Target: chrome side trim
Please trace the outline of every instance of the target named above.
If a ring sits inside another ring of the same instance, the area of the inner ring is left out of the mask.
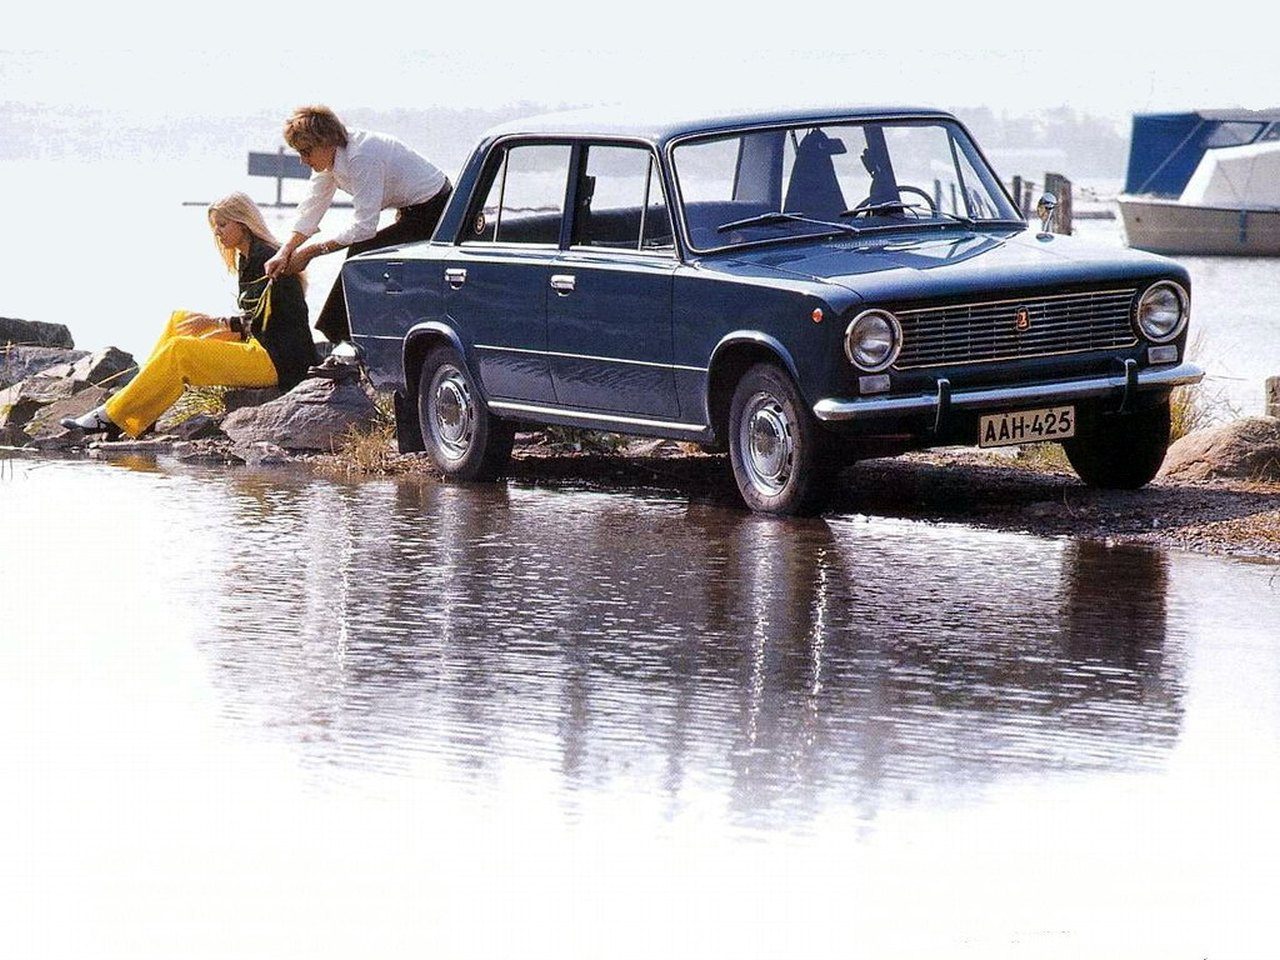
[[[362,339],[375,340],[380,340],[393,341],[398,343],[403,341],[403,336],[363,334],[353,334],[353,337],[358,340]]]
[[[502,401],[489,401],[488,406],[492,411],[512,413],[525,413],[537,416],[562,416],[604,423],[663,428],[693,432],[701,432],[707,429],[705,425],[646,419],[588,412],[567,408],[540,406]]]
[[[953,390],[946,401],[950,408],[981,408],[1015,404],[1092,398],[1125,393],[1129,380],[1123,372],[1114,376],[975,390]],[[813,408],[815,415],[822,421],[840,421],[872,417],[935,412],[942,403],[937,395],[919,394],[911,396],[845,400],[829,398],[818,401]],[[1165,389],[1200,382],[1205,372],[1193,363],[1182,363],[1172,367],[1148,368],[1137,372],[1135,388],[1139,390]]]
[[[479,350],[495,351],[536,355],[540,356],[555,357],[654,367],[664,369],[681,370],[704,373],[708,372],[708,368],[625,359],[551,351],[544,351],[495,345],[481,344],[473,344],[474,349]]]

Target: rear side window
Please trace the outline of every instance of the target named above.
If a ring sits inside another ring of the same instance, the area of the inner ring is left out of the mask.
[[[570,146],[561,144],[532,144],[507,148],[493,175],[481,207],[473,214],[471,223],[467,225],[463,240],[470,243],[503,243],[559,245],[569,168]]]

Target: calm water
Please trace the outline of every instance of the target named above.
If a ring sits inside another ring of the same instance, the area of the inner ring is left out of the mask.
[[[856,516],[787,523],[667,497],[542,488],[380,482],[346,485],[276,473],[194,471],[148,463],[0,461],[4,633],[0,645],[0,955],[20,957],[1038,957],[1265,957],[1275,950],[1271,921],[1280,839],[1274,808],[1280,786],[1280,567]]]

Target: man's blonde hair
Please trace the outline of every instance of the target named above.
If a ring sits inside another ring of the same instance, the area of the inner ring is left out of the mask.
[[[318,146],[347,147],[349,138],[347,129],[330,108],[323,105],[310,105],[297,108],[284,124],[284,140],[293,149],[300,151]]]

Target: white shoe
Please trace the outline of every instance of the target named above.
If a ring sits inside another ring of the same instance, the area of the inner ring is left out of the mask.
[[[105,412],[105,405],[102,405],[79,417],[73,418],[69,417],[60,419],[60,424],[67,429],[78,429],[85,433],[105,433],[117,435],[120,433],[120,428],[108,418]]]

